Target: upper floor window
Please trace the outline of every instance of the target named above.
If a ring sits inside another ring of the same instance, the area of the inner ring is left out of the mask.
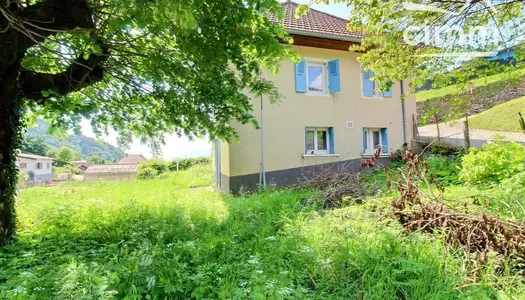
[[[380,91],[379,88],[379,84],[377,81],[373,80],[374,75],[373,71],[369,70],[370,71],[365,71],[364,68],[361,68],[362,86],[363,97],[374,97],[378,98],[385,97],[392,97],[392,91],[391,87],[390,90],[386,91]]]
[[[38,162],[36,165],[36,169],[42,169],[43,167],[41,162]]]
[[[338,59],[326,62],[314,60],[307,60],[303,59],[295,65],[295,78],[296,92],[300,93],[317,94],[335,93],[340,91],[340,78],[339,61]]]
[[[20,168],[22,169],[26,169],[27,167],[27,163],[24,162],[23,164],[22,161],[19,165]]]

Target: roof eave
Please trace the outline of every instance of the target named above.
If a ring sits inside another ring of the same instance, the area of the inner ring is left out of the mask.
[[[287,29],[287,33],[294,35],[299,35],[312,37],[329,39],[336,40],[352,42],[357,43],[361,43],[362,39],[361,38],[351,37],[347,37],[329,34],[314,32],[301,30],[291,29]]]

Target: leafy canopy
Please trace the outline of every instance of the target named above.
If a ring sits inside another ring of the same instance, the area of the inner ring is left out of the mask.
[[[46,89],[36,93],[26,93],[32,101],[26,101],[32,118],[43,116],[52,121],[53,126],[78,129],[80,116],[89,118],[96,133],[101,134],[113,127],[119,132],[121,144],[129,143],[133,135],[149,140],[150,146],[158,146],[162,141],[162,132],[174,132],[192,137],[205,135],[230,139],[236,137],[235,132],[229,125],[231,118],[241,123],[256,122],[251,114],[252,107],[245,92],[268,95],[273,100],[280,96],[272,83],[262,78],[261,71],[265,67],[277,73],[279,61],[292,54],[291,50],[279,43],[278,38],[286,40],[285,33],[282,27],[268,20],[268,13],[282,14],[280,3],[272,0],[203,0],[183,1],[161,0],[88,0],[87,4],[94,21],[93,26],[67,31],[58,31],[28,50],[22,62],[22,67],[35,73],[57,74],[69,69],[73,60],[85,59],[85,63],[95,61],[102,67],[103,77],[100,81],[76,91],[67,93],[57,88]],[[35,2],[64,2],[47,0]]]

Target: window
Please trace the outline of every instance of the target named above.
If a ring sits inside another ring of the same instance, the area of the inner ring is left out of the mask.
[[[340,91],[340,75],[339,60],[337,59],[325,62],[313,60],[308,61],[303,59],[295,65],[295,76],[296,92],[300,93],[317,94],[335,93]]]
[[[308,85],[308,92],[326,93],[325,81],[326,73],[326,68],[325,64],[312,63],[308,63],[307,69]]]
[[[21,170],[22,169],[26,169],[27,167],[27,163],[22,163],[22,162],[19,164]]]
[[[47,164],[46,162],[46,168],[49,169],[50,169],[50,165],[52,165],[48,162]]]
[[[388,153],[388,132],[386,128],[363,128],[363,153],[367,154],[371,154],[375,153],[376,149],[381,146],[381,153]]]
[[[370,70],[366,71],[362,68],[361,67],[362,85],[363,97],[392,97],[392,89],[391,89],[387,91],[380,91],[379,88],[379,83],[376,81],[371,79],[374,77],[374,73]]]
[[[37,170],[38,169],[42,169],[42,163],[38,162],[36,165]]]
[[[335,154],[334,144],[334,140],[333,127],[316,128],[312,127],[307,127],[305,130],[305,154],[311,155],[322,154]]]

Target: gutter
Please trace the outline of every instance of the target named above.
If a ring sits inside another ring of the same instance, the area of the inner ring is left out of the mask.
[[[357,43],[361,43],[362,39],[360,38],[349,37],[339,36],[331,34],[320,33],[316,32],[307,31],[291,29],[287,29],[287,32],[290,34],[312,37],[329,39],[334,40],[353,42]]]
[[[401,95],[402,111],[403,131],[403,133],[404,147],[408,146],[407,141],[406,121],[406,115],[405,98],[404,100],[405,93],[404,86],[404,82],[402,79],[400,82]]]

